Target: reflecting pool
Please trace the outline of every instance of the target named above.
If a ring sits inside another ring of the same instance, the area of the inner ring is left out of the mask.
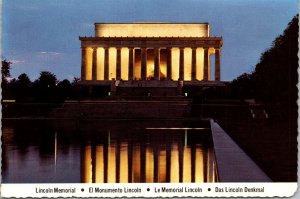
[[[72,121],[22,120],[24,121],[4,121],[2,125],[2,182],[7,183],[93,183],[169,182],[217,182],[216,168],[209,125],[201,121],[165,120],[112,120]]]

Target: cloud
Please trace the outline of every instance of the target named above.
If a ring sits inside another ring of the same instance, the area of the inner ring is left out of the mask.
[[[5,77],[5,79],[9,82],[13,80],[14,79],[16,78],[10,77]]]
[[[38,54],[45,55],[54,56],[61,55],[63,54],[58,52],[44,51],[40,51],[42,52],[38,52]]]
[[[14,59],[10,61],[13,65],[17,65],[23,63],[25,63],[25,60],[18,60]]]

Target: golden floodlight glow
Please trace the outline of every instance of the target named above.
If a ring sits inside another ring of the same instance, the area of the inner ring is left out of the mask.
[[[128,183],[128,144],[126,143],[121,143],[120,158],[120,183]]]
[[[96,166],[95,171],[96,171],[95,176],[95,182],[98,183],[104,183],[104,149],[103,145],[98,145],[100,146],[96,146],[96,161],[95,168]]]
[[[196,78],[198,80],[203,80],[204,76],[203,72],[204,68],[204,49],[202,48],[197,48],[196,51]]]
[[[185,48],[184,51],[184,80],[190,81],[191,79],[191,71],[192,73],[191,67],[192,53],[192,49],[190,48]]]
[[[113,47],[109,48],[109,80],[113,80],[111,79],[116,78],[116,48],[111,48]]]
[[[140,182],[140,173],[141,175],[140,168],[140,146],[134,146],[133,149],[133,159],[132,163],[133,175],[133,182]]]
[[[170,24],[172,23],[135,23],[121,24],[123,23],[118,24],[110,23],[112,24],[100,23],[95,23],[95,33],[96,37],[209,37],[209,23],[176,23]]]
[[[166,167],[167,169],[166,160],[166,150],[164,149],[165,150],[160,150],[159,153],[159,182],[166,182]]]
[[[201,146],[202,145],[196,144],[195,161],[195,182],[202,182],[200,183],[204,182],[204,178],[203,176],[204,172],[203,171],[204,164],[203,163],[203,150]]]
[[[170,171],[171,169],[170,181],[174,183],[179,182],[179,154],[178,145],[174,143],[172,144],[171,157],[171,161],[170,168],[171,166]]]
[[[116,148],[115,144],[111,144],[108,149],[108,175],[107,173],[108,178],[108,180],[107,178],[108,183],[115,183],[116,181]]]
[[[187,147],[186,146],[183,150],[183,182],[191,182],[191,148]]]
[[[81,79],[86,80],[100,81],[117,79],[126,81],[131,80],[171,80],[175,81],[179,80],[180,71],[180,60],[183,60],[183,74],[182,81],[189,81],[208,81],[212,80],[220,81],[220,60],[221,56],[220,54],[223,43],[222,37],[210,37],[210,27],[208,23],[154,23],[95,23],[95,36],[91,37],[80,37],[82,50]],[[211,78],[211,70],[216,71],[213,78]],[[216,61],[212,63],[211,55],[213,55]],[[96,85],[99,82],[91,82]],[[98,51],[93,53],[93,49]],[[117,63],[119,68],[117,73]],[[179,48],[184,50],[180,52]],[[196,48],[196,52],[192,50]],[[117,58],[117,52],[119,53]],[[133,63],[133,69],[131,68]]]
[[[129,52],[128,48],[121,48],[121,79],[124,80],[128,80],[128,71],[129,73],[128,69],[129,65],[128,67],[129,59]]]
[[[104,80],[104,48],[97,48],[97,80]]]
[[[199,143],[188,144],[186,137],[184,142],[179,136],[180,140],[168,144],[148,142],[131,145],[127,142],[112,143],[108,146],[103,144],[94,146],[89,145],[82,148],[81,156],[81,182],[88,183],[114,183],[118,182],[122,183],[135,182],[161,182],[159,183],[170,182],[174,183],[181,182],[196,182],[200,183],[205,182],[213,182],[217,181],[214,153],[212,148],[207,148]]]
[[[91,150],[91,146],[89,145],[90,146],[86,146],[84,152],[84,159],[83,172],[82,181],[85,183],[92,183],[92,163]]]
[[[150,144],[147,144],[146,149],[146,182],[153,182],[154,178],[154,164],[153,149],[148,145]]]
[[[147,68],[146,77],[149,79],[154,78],[154,50],[152,49],[148,49],[147,52]]]
[[[11,103],[13,103],[17,100],[10,100],[6,99],[8,100],[2,100],[2,102]]]
[[[179,78],[179,55],[180,51],[179,48],[172,48],[172,52],[171,50],[172,56],[172,79],[174,80],[178,80]]]
[[[93,49],[91,48],[87,48],[86,51],[86,80],[92,80],[92,59]]]

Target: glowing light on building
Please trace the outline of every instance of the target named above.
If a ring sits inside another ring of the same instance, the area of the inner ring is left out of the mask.
[[[174,80],[178,80],[179,78],[179,58],[178,60],[179,56],[179,48],[172,48],[171,55],[172,53],[172,77],[170,77]]]
[[[80,37],[82,49],[82,70],[81,78],[82,82],[87,81],[95,81],[124,80],[171,80],[176,81],[179,79],[185,81],[212,81],[211,75],[212,65],[214,65],[215,75],[214,81],[220,81],[220,50],[222,46],[222,37],[210,37],[209,33],[210,28],[208,23],[139,23],[113,24],[95,23],[95,37]],[[210,59],[211,55],[215,55],[215,64],[210,64]]]
[[[104,80],[104,48],[97,48],[97,80]]]
[[[91,48],[87,48],[86,51],[86,75],[85,79],[88,80],[92,80],[92,57],[93,49]]]
[[[129,59],[129,52],[128,48],[122,48],[121,51],[121,79],[124,80],[128,80],[128,73],[129,71],[128,72],[129,65],[128,67]]]
[[[209,37],[209,24],[205,23],[184,24],[176,23],[173,24],[169,23],[138,23],[124,24],[118,23],[114,24],[96,23],[95,26],[95,36],[98,37]]]
[[[109,48],[109,80],[112,80],[113,78],[116,79],[116,48],[111,48],[113,47]]]

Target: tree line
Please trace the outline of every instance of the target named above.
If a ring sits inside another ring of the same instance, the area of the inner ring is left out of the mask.
[[[277,110],[288,117],[291,115],[297,115],[297,106],[298,90],[297,86],[298,80],[298,75],[297,71],[298,67],[298,32],[299,28],[298,25],[299,15],[296,15],[288,25],[284,32],[273,41],[271,47],[262,54],[258,63],[256,64],[255,69],[252,73],[245,73],[232,81],[230,85],[232,97],[242,99],[253,98],[267,106],[277,106]]]
[[[78,88],[78,84],[79,78],[74,78],[72,82],[67,79],[60,81],[57,79],[56,75],[48,71],[44,71],[40,72],[39,78],[32,82],[27,74],[23,73],[16,78],[9,81],[7,80],[10,75],[10,67],[12,63],[4,59],[2,62],[2,99],[15,99],[16,101],[27,102],[61,102],[66,99],[73,98],[78,98],[80,94],[80,90]]]

